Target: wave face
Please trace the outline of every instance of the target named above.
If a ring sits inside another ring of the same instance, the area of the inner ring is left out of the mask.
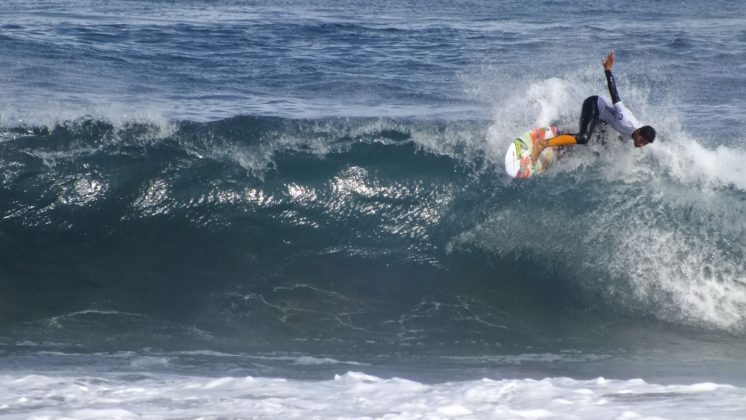
[[[508,139],[496,139],[497,125],[486,121],[430,121],[360,118],[292,119],[240,116],[213,122],[129,123],[118,125],[91,117],[54,125],[4,128],[0,145],[0,321],[5,338],[94,344],[118,349],[141,346],[272,348],[382,348],[475,349],[599,343],[618,346],[639,328],[742,337],[746,313],[745,229],[746,183],[739,149],[706,149],[682,137],[639,153],[615,142],[574,152],[544,176],[521,183],[507,179],[499,164]]]

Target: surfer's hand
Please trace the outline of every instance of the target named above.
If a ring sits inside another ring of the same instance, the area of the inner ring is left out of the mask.
[[[611,51],[610,51],[605,59],[602,59],[602,64],[606,72],[607,71],[611,71],[613,67],[614,63],[614,54],[613,50]]]

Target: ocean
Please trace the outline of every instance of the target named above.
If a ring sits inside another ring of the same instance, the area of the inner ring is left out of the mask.
[[[7,0],[0,4],[0,318],[0,418],[491,419],[734,419],[746,417],[746,87],[746,3],[722,1],[396,1]],[[504,151],[515,137],[530,128],[551,125],[574,131],[585,96],[608,95],[601,60],[611,49],[616,52],[615,74],[622,100],[642,122],[658,129],[656,142],[639,150],[612,133],[571,151],[544,175],[523,181],[510,179],[503,170]]]

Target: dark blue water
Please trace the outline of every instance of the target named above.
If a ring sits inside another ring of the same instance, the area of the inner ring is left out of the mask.
[[[92,369],[131,369],[129,356],[173,357],[164,371],[323,377],[340,366],[285,364],[300,354],[365,363],[367,371],[433,380],[483,377],[640,377],[666,381],[742,382],[746,304],[746,183],[744,142],[746,35],[740,3],[623,2],[615,5],[577,2],[382,2],[150,2],[114,0],[101,2],[6,2],[0,5],[0,125],[0,365],[51,368],[89,364]],[[519,184],[504,176],[501,164],[504,149],[515,135],[533,126],[552,124],[574,128],[584,96],[606,93],[600,59],[613,48],[621,97],[641,121],[656,126],[660,140],[641,151],[615,140],[578,150],[545,176]]]

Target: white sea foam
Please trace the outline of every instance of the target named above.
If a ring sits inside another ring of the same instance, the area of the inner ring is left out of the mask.
[[[349,372],[329,380],[305,381],[280,378],[238,377],[209,378],[189,376],[134,377],[62,375],[7,373],[0,375],[3,392],[0,396],[0,416],[7,418],[74,418],[78,419],[183,418],[241,418],[264,419],[293,418],[354,419],[453,419],[535,419],[540,418],[585,419],[612,418],[736,418],[746,416],[746,389],[728,385],[709,383],[682,385],[651,384],[641,380],[577,380],[568,378],[483,380],[429,384],[398,378],[385,379],[357,372]]]
[[[607,200],[607,206],[594,217],[596,223],[614,232],[616,236],[613,251],[599,258],[616,277],[627,280],[635,292],[635,299],[648,307],[661,319],[730,330],[742,330],[746,325],[746,268],[743,262],[746,244],[742,233],[746,227],[746,196],[746,173],[742,163],[746,156],[745,150],[732,146],[705,146],[705,141],[694,137],[682,129],[675,114],[651,107],[646,107],[652,121],[656,119],[661,139],[641,150],[614,150],[614,156],[602,159],[605,180],[614,186]]]
[[[705,187],[715,188],[729,185],[746,192],[746,168],[743,163],[746,159],[746,152],[742,149],[721,145],[713,148],[704,146],[699,142],[683,133],[678,134],[667,143],[657,144],[651,149],[668,174],[683,183]]]

